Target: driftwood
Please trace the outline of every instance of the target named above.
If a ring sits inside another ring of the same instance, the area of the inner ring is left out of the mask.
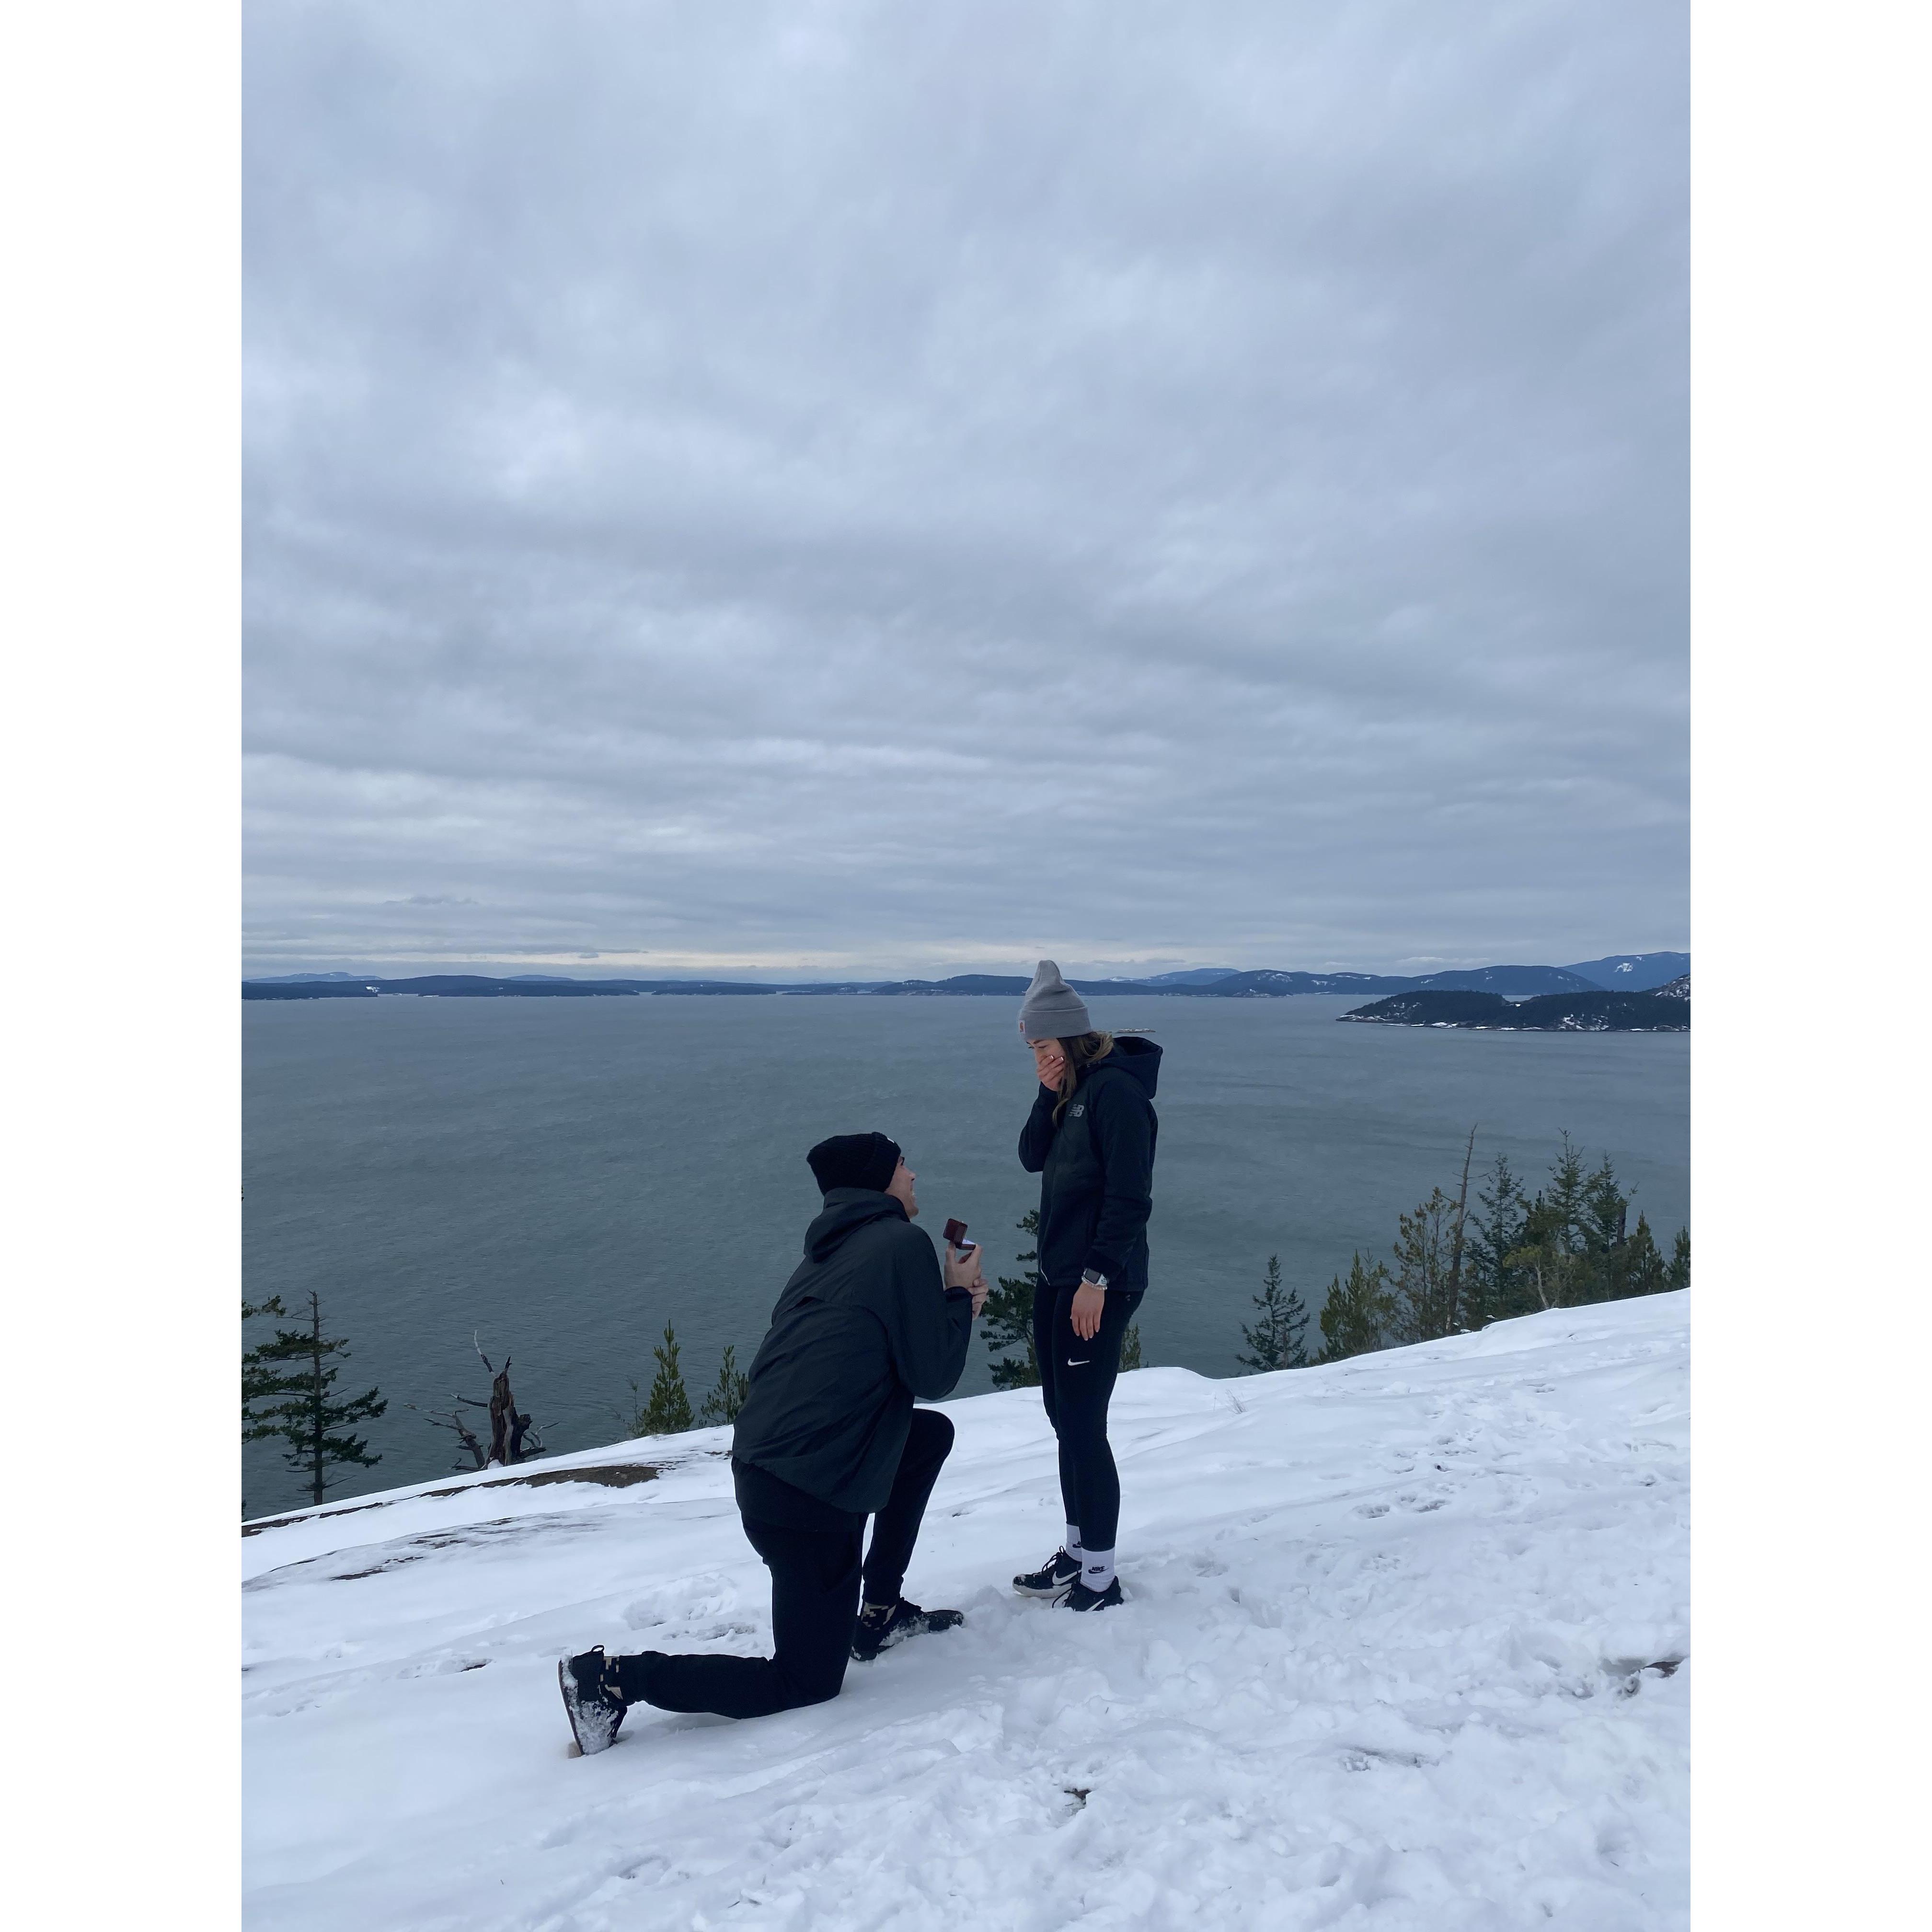
[[[472,1402],[471,1406],[487,1407],[490,1422],[490,1462],[507,1466],[522,1460],[526,1436],[532,1436],[536,1426],[531,1417],[517,1410],[509,1383],[510,1357],[506,1356],[501,1370],[494,1369],[481,1348],[479,1339],[472,1334],[472,1344],[492,1378],[490,1394],[487,1405]],[[538,1434],[530,1446],[540,1450],[542,1445]]]
[[[544,1447],[540,1432],[531,1416],[517,1409],[509,1382],[510,1359],[507,1356],[500,1370],[494,1368],[481,1348],[479,1339],[472,1333],[472,1345],[491,1378],[490,1394],[487,1401],[453,1393],[451,1399],[456,1406],[446,1414],[417,1409],[414,1405],[406,1405],[434,1425],[453,1432],[476,1469],[520,1463],[526,1452],[539,1454]],[[459,1412],[465,1407],[487,1412],[490,1421],[490,1439],[487,1447]]]

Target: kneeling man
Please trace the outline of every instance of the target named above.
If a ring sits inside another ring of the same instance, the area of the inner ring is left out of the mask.
[[[830,1700],[839,1692],[848,1658],[866,1660],[904,1636],[962,1622],[956,1610],[923,1611],[899,1594],[924,1509],[954,1435],[946,1417],[913,1406],[948,1395],[964,1367],[971,1326],[987,1295],[976,1248],[938,1262],[929,1238],[914,1228],[916,1179],[892,1141],[877,1133],[833,1136],[806,1156],[824,1194],[824,1210],[807,1230],[805,1258],[784,1288],[749,1373],[748,1396],[734,1426],[733,1472],[744,1532],[771,1573],[775,1653],[769,1658],[652,1652],[610,1657],[599,1646],[560,1663],[563,1700],[580,1748],[586,1755],[609,1747],[630,1703],[744,1718]],[[876,1517],[862,1564],[862,1537],[868,1515]]]

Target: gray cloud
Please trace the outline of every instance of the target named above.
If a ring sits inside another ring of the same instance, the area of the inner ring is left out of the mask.
[[[1686,23],[1676,5],[962,6],[256,3],[246,32],[248,958],[254,964],[508,959],[922,970],[1029,958],[1354,965],[1592,953],[1682,942],[1687,931]]]

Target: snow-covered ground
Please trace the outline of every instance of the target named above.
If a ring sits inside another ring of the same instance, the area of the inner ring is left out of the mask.
[[[1006,1579],[1051,1553],[1060,1528],[1049,1436],[1030,1390],[947,1404],[959,1431],[906,1588],[918,1601],[963,1607],[969,1622],[852,1667],[836,1702],[747,1724],[633,1710],[614,1750],[574,1758],[554,1682],[556,1655],[583,1646],[760,1650],[769,1632],[766,1576],[737,1527],[722,1430],[619,1446],[536,1465],[539,1471],[653,1463],[662,1473],[629,1486],[470,1477],[343,1504],[245,1538],[246,1921],[254,1932],[662,1928],[1350,1928],[1636,1932],[1688,1920],[1688,1614],[1687,1294],[1543,1315],[1448,1342],[1273,1376],[1219,1382],[1162,1369],[1124,1378],[1112,1412],[1124,1481],[1123,1610],[1083,1618],[1013,1598]]]

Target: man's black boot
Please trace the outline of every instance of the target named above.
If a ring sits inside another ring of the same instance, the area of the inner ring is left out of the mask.
[[[580,1752],[586,1756],[608,1749],[616,1739],[626,1707],[614,1688],[614,1671],[600,1645],[585,1652],[559,1661],[559,1682],[566,1713]]]
[[[1065,1596],[1055,1606],[1083,1612],[1121,1606],[1124,1598],[1118,1577],[1111,1580],[1105,1592],[1090,1589],[1082,1581],[1076,1580]]]
[[[1082,1575],[1082,1562],[1061,1548],[1040,1570],[1016,1576],[1012,1581],[1015,1592],[1024,1596],[1046,1598],[1058,1601]]]
[[[865,1604],[855,1622],[850,1652],[854,1660],[872,1661],[882,1651],[919,1634],[963,1624],[964,1613],[953,1610],[926,1610],[902,1598],[891,1606]]]

